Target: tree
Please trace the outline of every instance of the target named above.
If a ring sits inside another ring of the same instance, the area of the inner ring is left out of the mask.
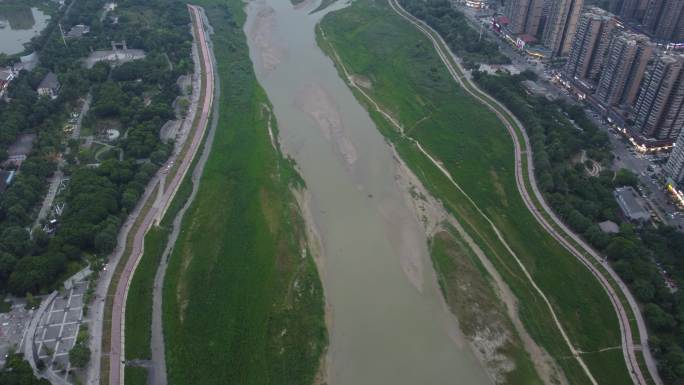
[[[617,186],[628,186],[637,187],[638,183],[638,178],[634,173],[629,170],[623,168],[617,171],[615,178],[614,185]]]
[[[10,226],[4,230],[0,236],[0,245],[6,249],[6,251],[18,256],[22,256],[26,254],[30,248],[30,241],[28,232],[24,228],[17,226]]]
[[[29,363],[24,360],[22,355],[14,353],[11,353],[8,357],[5,367],[0,372],[0,384],[7,385],[50,385],[50,382],[44,379],[39,379],[34,376],[33,371]]]
[[[630,240],[624,238],[620,236],[614,238],[606,248],[606,253],[610,258],[614,260],[625,259],[631,259],[635,257],[638,253],[638,249],[636,245]]]
[[[90,359],[91,352],[87,344],[83,342],[85,341],[81,341],[73,347],[69,353],[69,357],[70,361],[73,366],[81,368],[85,367],[88,363]]]
[[[648,322],[653,328],[657,330],[666,331],[672,329],[676,324],[674,319],[671,315],[667,313],[659,306],[652,303],[650,303],[645,306],[644,311],[646,318]]]

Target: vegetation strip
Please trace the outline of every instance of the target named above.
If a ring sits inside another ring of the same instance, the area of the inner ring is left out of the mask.
[[[631,310],[633,315],[641,316],[635,301],[625,294],[627,290],[614,271],[599,263],[601,267],[597,269],[595,263],[603,259],[568,229],[555,215],[545,202],[537,187],[532,164],[531,146],[528,138],[520,121],[500,103],[490,96],[480,90],[464,75],[464,71],[454,59],[450,60],[444,55],[440,54],[445,65],[451,68],[456,68],[455,79],[475,97],[490,108],[505,124],[517,148],[522,144],[523,150],[516,150],[516,158],[522,153],[526,154],[525,164],[527,172],[522,178],[521,167],[516,167],[516,175],[519,190],[530,210],[535,216],[540,224],[584,264],[601,283],[608,294],[619,317],[621,332],[623,336],[623,349],[626,360],[631,369],[630,373],[637,377],[631,378],[637,383],[646,385],[646,380],[641,372],[632,342],[632,334],[628,316],[616,291],[627,297],[630,306],[626,308]],[[434,38],[434,33],[439,39],[439,45],[435,40],[436,49],[450,52],[444,41],[429,27],[404,10],[399,3],[392,0],[388,0],[394,10],[410,21],[426,34]],[[648,351],[646,328],[639,325],[638,331],[642,336],[642,349]],[[612,281],[608,281],[604,275],[603,271],[607,271]],[[618,281],[617,291],[611,282]],[[651,376],[658,378],[657,372],[651,372]],[[534,192],[531,196],[528,192],[528,187]],[[546,219],[551,219],[551,225]],[[450,66],[452,62],[456,67]],[[579,251],[575,246],[581,247]],[[516,159],[517,164],[521,159]],[[416,23],[422,23],[422,27]],[[488,100],[483,100],[480,96]]]
[[[214,30],[212,37],[221,84],[220,113],[213,144],[194,199],[183,219],[179,238],[169,259],[164,285],[163,318],[169,384],[281,383],[311,384],[317,374],[327,340],[324,318],[323,293],[315,264],[306,243],[306,231],[292,189],[304,187],[290,160],[271,145],[268,129],[269,114],[263,113],[268,101],[254,75],[242,27],[244,22],[243,3],[236,0],[202,0],[202,4]],[[272,130],[277,130],[276,121],[271,120]]]
[[[208,58],[204,44],[200,44],[204,60],[202,64],[203,71],[201,92],[210,93],[204,104],[198,105],[204,115],[200,124],[194,127],[188,135],[187,140],[191,145],[177,164],[180,173],[174,174],[173,180],[169,183],[162,195],[150,194],[145,205],[145,209],[139,214],[133,227],[133,237],[127,237],[126,246],[123,259],[117,266],[117,273],[113,277],[108,292],[103,331],[111,330],[112,334],[103,332],[103,352],[110,352],[109,357],[101,356],[109,363],[102,365],[100,376],[100,383],[119,383],[124,373],[121,358],[123,351],[124,340],[122,335],[125,319],[125,309],[123,305],[129,286],[131,277],[137,266],[143,253],[144,236],[156,217],[163,215],[164,210],[168,207],[168,203],[175,194],[192,161],[206,129],[207,115],[210,108],[211,98],[213,94],[211,90],[213,72],[206,73],[204,67]],[[154,204],[162,197],[162,207],[158,207]],[[202,35],[198,35],[199,43],[203,41]],[[116,369],[112,370],[112,363],[116,364]],[[118,341],[112,341],[113,337],[117,337]],[[210,91],[206,91],[205,87],[209,87]],[[118,345],[111,345],[114,342]],[[136,259],[131,260],[131,256]]]
[[[384,102],[385,101],[386,103],[386,96],[388,95],[387,92],[388,92],[387,89],[385,89],[379,90],[378,87],[382,87],[385,84],[387,84],[387,78],[383,78],[379,79],[376,77],[380,76],[379,73],[374,73],[370,74],[373,79],[371,79],[375,82],[382,82],[380,83],[376,83],[380,85],[377,86],[377,88],[375,84],[370,87],[370,90],[371,88],[373,92],[383,92],[383,98],[385,98]],[[355,55],[352,55],[355,59],[356,60],[354,63],[355,65],[359,65],[360,62],[362,66],[367,65],[366,63],[368,63],[368,59],[365,57],[364,57],[362,53],[359,53]],[[363,24],[358,24],[359,26],[357,29],[357,31],[362,31],[365,29]],[[385,131],[382,132],[391,137],[393,136],[387,131],[382,128],[380,123],[379,125],[382,131],[383,130]],[[503,233],[507,235],[505,236],[508,237],[512,235],[509,233],[513,232],[514,233],[516,231],[509,231],[508,230]],[[395,53],[386,52],[385,55],[390,55],[387,57],[394,57]],[[339,13],[344,13],[346,12],[350,14],[354,12],[351,11],[344,10]],[[425,105],[426,101],[425,98],[418,103]],[[498,222],[499,223],[501,219],[497,216],[496,223],[497,221],[497,226],[499,226]],[[328,18],[326,18],[323,23],[324,27],[325,26],[327,21],[328,21]],[[624,375],[627,376],[627,372],[624,368],[623,370],[622,368]],[[351,7],[357,6],[359,7],[362,5],[357,5],[361,3],[354,3],[356,4]],[[336,32],[339,32],[339,29],[337,23],[336,26]],[[349,52],[350,51],[345,51],[345,55],[351,55]],[[519,248],[521,245],[516,242],[516,248]],[[562,322],[566,322],[568,321],[567,318],[569,317],[564,317],[564,321]],[[367,12],[368,11],[368,7],[364,7],[366,8],[362,8]],[[573,338],[577,338],[578,335],[577,334],[573,332],[573,334],[576,336]],[[428,117],[428,120],[433,121],[435,120],[430,118],[432,117]],[[450,164],[453,164],[453,162],[449,163],[444,163],[450,166],[451,168]],[[615,344],[613,344],[606,344],[606,346],[611,346]],[[601,373],[602,377],[605,377],[605,373]],[[396,116],[395,112],[390,115],[392,116]],[[332,14],[333,18],[338,15],[334,14]],[[408,41],[406,41],[406,44],[412,44]],[[467,187],[471,190],[473,189],[471,185],[470,187]],[[477,199],[481,201],[483,199],[480,197]],[[529,259],[528,255],[524,257],[527,259]],[[601,340],[599,339],[594,340],[597,342]],[[618,380],[614,378],[613,381],[620,381]],[[412,131],[416,130],[412,127],[411,130]],[[391,30],[387,32],[389,33],[392,34]],[[526,323],[530,321],[529,319],[526,320]],[[594,363],[590,366],[595,367]],[[398,60],[403,60],[398,57],[397,56]],[[486,210],[488,211],[492,209],[488,208]],[[594,359],[595,358],[591,358],[592,363]],[[595,333],[598,330],[594,330],[594,335]],[[475,232],[477,233],[481,231],[479,230]],[[557,297],[557,293],[553,295]],[[602,347],[597,347],[597,349],[600,349]],[[585,359],[589,360],[589,356]],[[558,304],[554,303],[554,307],[555,306]],[[399,146],[400,151],[401,150],[401,146]],[[459,174],[463,172],[461,171],[459,171]],[[571,322],[570,324],[566,324],[568,325],[572,325]],[[346,33],[349,30],[345,30]],[[347,47],[348,46],[345,46],[345,50]],[[400,113],[403,113],[403,110],[401,110],[402,112]],[[544,344],[546,345],[548,349],[548,345]],[[398,144],[401,144],[399,141]],[[435,187],[434,185],[431,187]],[[471,231],[473,230],[471,227]],[[549,285],[547,284],[545,283],[545,285]],[[621,382],[617,382],[615,383],[619,383]],[[334,57],[332,54],[331,57],[332,55],[334,59]],[[359,94],[358,92],[355,93]],[[558,358],[557,354],[556,357]],[[387,36],[384,37],[387,38]],[[394,100],[391,101],[394,102]],[[420,120],[423,121],[423,119]],[[437,135],[437,133],[434,134]],[[608,330],[605,331],[608,332]],[[602,371],[605,372],[605,371],[606,370]],[[603,381],[604,380],[600,381],[603,382]],[[360,60],[362,59],[363,61]],[[385,118],[387,117],[382,117]],[[531,228],[534,226],[530,227]]]

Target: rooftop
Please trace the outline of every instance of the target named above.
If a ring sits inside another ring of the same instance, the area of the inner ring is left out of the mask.
[[[59,82],[57,76],[52,71],[45,76],[41,82],[38,87],[38,89],[58,89],[59,87]]]
[[[72,38],[78,38],[90,32],[90,27],[82,24],[77,24],[72,27],[67,34],[67,37]]]
[[[598,225],[602,232],[612,234],[618,233],[619,231],[619,227],[615,222],[609,221],[606,221],[598,223]]]
[[[614,192],[615,197],[623,213],[628,219],[638,221],[646,221],[650,219],[649,211],[645,208],[641,198],[632,187],[626,186],[622,187],[616,188]]]

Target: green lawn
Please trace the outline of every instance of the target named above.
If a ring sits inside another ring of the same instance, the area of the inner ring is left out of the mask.
[[[125,383],[132,385],[146,385],[148,380],[148,373],[146,368],[142,367],[125,367]]]
[[[181,233],[171,256],[164,286],[164,326],[169,384],[305,384],[312,383],[327,343],[323,293],[316,267],[306,245],[305,228],[290,188],[303,185],[289,162],[271,146],[261,106],[268,101],[254,75],[242,29],[244,21],[243,3],[237,0],[207,0],[198,2],[206,9],[215,32],[213,39],[221,83],[220,116],[212,151],[204,170],[197,195],[184,218]]]
[[[400,120],[408,134],[420,142],[429,153],[440,159],[466,193],[503,234],[505,240],[549,299],[575,346],[582,351],[591,352],[620,344],[620,337],[616,315],[602,287],[582,265],[539,226],[524,204],[516,188],[514,170],[513,144],[506,130],[493,113],[466,94],[449,76],[431,44],[420,32],[394,13],[384,1],[359,0],[350,7],[326,16],[321,25],[326,35],[350,72],[362,75],[371,80],[372,86],[369,91],[373,98]],[[380,114],[370,111],[378,128],[393,142],[402,156],[431,191],[442,200],[490,259],[519,300],[519,313],[529,332],[560,364],[571,383],[585,384],[588,380],[570,354],[551,318],[550,312],[524,276],[520,268],[481,214],[408,140],[401,138]],[[622,356],[613,351],[584,355],[585,361],[600,384],[624,384],[630,381]],[[325,42],[319,38],[319,43],[327,50]],[[360,102],[368,104],[358,92]]]

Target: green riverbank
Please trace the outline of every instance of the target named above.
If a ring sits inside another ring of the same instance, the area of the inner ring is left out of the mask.
[[[371,115],[382,132],[396,147],[400,154],[427,187],[461,223],[467,232],[488,257],[518,300],[518,313],[528,332],[554,359],[561,368],[570,383],[590,383],[565,344],[546,306],[522,272],[510,252],[499,239],[478,208],[486,215],[501,232],[506,242],[550,301],[575,348],[584,352],[597,352],[582,356],[593,376],[602,384],[623,384],[631,381],[619,350],[597,351],[621,344],[618,323],[607,296],[599,284],[581,264],[540,227],[526,207],[516,188],[513,151],[513,144],[506,130],[496,116],[465,93],[449,76],[431,44],[419,31],[395,14],[385,2],[357,1],[350,7],[327,16],[320,25],[349,71],[368,80],[365,91],[404,126],[407,135],[416,139],[431,154],[440,160],[469,197],[473,199],[474,205],[408,140],[401,137],[382,115],[369,108]],[[458,275],[442,284],[449,287],[458,284]],[[511,378],[508,383],[529,383],[523,377]],[[360,102],[369,105],[364,96],[357,92]],[[436,261],[436,269],[444,271],[445,265]],[[325,50],[331,51],[324,40],[318,40]]]
[[[306,244],[306,230],[291,188],[302,188],[303,184],[289,160],[271,146],[268,130],[267,98],[255,79],[242,27],[245,19],[242,2],[235,0],[206,0],[198,3],[204,6],[215,32],[212,36],[221,84],[220,113],[215,139],[201,179],[198,193],[184,218],[180,235],[170,259],[164,286],[163,316],[169,384],[221,384],[230,383],[253,384],[305,384],[313,382],[327,343],[323,293],[315,264]]]

